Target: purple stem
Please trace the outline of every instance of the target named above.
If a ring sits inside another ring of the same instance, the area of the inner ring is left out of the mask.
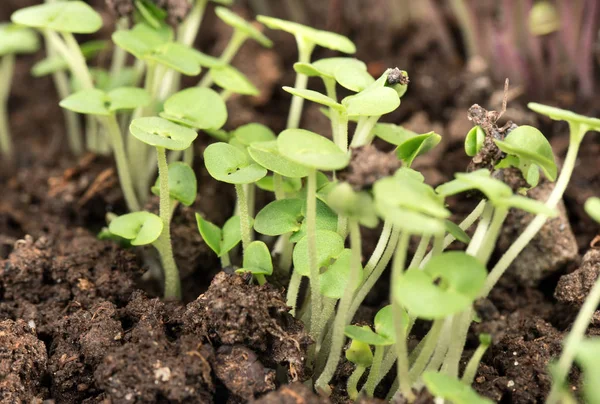
[[[579,49],[578,74],[579,78],[579,89],[582,96],[588,98],[594,95],[593,64],[593,48],[595,36],[597,32],[598,4],[598,0],[588,0],[586,3],[587,7],[582,26],[581,41],[581,46]]]

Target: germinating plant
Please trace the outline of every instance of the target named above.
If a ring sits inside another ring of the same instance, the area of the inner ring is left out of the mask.
[[[364,62],[350,56],[357,50],[345,36],[262,15],[257,19],[269,28],[293,34],[299,48],[295,84],[283,89],[292,96],[286,128],[277,134],[265,125],[252,123],[233,129],[224,129],[229,114],[225,103],[232,94],[257,95],[256,86],[229,62],[248,38],[270,48],[272,43],[257,27],[222,7],[215,9],[219,18],[233,29],[232,39],[220,57],[205,55],[192,47],[208,0],[196,0],[189,16],[176,30],[165,22],[166,13],[151,2],[139,1],[131,27],[126,20],[113,35],[115,61],[110,72],[88,68],[86,61],[99,47],[79,45],[72,34],[96,32],[102,24],[98,14],[82,1],[58,2],[23,9],[13,15],[13,22],[39,29],[55,52],[34,69],[37,75],[70,72],[71,82],[60,104],[66,110],[85,115],[99,128],[87,133],[96,137],[95,145],[106,144],[115,156],[120,183],[130,213],[110,218],[107,234],[131,246],[153,245],[164,270],[164,297],[171,299],[181,298],[181,283],[171,241],[171,220],[179,203],[191,207],[198,194],[193,143],[201,131],[218,140],[206,147],[202,160],[211,177],[234,186],[238,200],[230,218],[221,225],[196,214],[197,227],[203,239],[220,259],[223,267],[251,274],[251,279],[262,286],[274,275],[289,279],[286,297],[291,314],[303,321],[313,340],[306,359],[311,384],[319,394],[331,395],[331,380],[344,357],[356,367],[346,384],[349,398],[372,397],[384,377],[395,367],[397,376],[386,396],[413,402],[417,390],[425,386],[436,397],[456,403],[487,403],[471,388],[479,363],[491,341],[490,335],[479,335],[480,343],[461,375],[459,370],[470,326],[476,319],[474,301],[487,297],[496,283],[556,210],[572,175],[581,141],[588,131],[600,131],[600,120],[539,104],[529,104],[531,109],[552,119],[568,121],[571,143],[560,173],[549,143],[539,129],[524,125],[500,130],[495,124],[477,125],[465,136],[465,153],[473,158],[472,168],[434,189],[413,166],[414,161],[437,146],[442,137],[434,132],[416,133],[398,125],[380,122],[381,118],[399,108],[409,86],[408,72],[390,67],[379,77],[371,77]],[[583,336],[600,299],[600,281],[590,293],[565,343],[565,349],[553,370],[554,384],[548,402],[555,403],[568,397],[564,383],[574,361],[580,365],[587,381],[598,376],[598,365],[586,358],[600,349],[597,341]],[[360,153],[379,153],[373,145],[375,138],[392,146],[394,161],[389,170],[359,181],[349,178]],[[512,208],[535,215],[532,221],[492,267],[490,262],[505,219]],[[354,317],[365,298],[378,282],[390,283],[388,302],[374,317],[373,326],[352,324]],[[331,123],[329,133],[316,133],[300,128],[304,101],[317,103]],[[480,202],[461,223],[453,223],[445,199],[461,193],[471,193]],[[377,228],[381,222],[381,231],[372,255],[363,260],[361,228]],[[542,176],[556,184],[546,202],[527,198],[528,191],[540,183]],[[407,343],[417,320],[429,326],[426,334],[412,350]],[[518,173],[526,185],[514,190],[497,174],[509,169]],[[197,87],[180,89],[180,75],[198,76],[203,68],[208,69]],[[141,209],[150,192],[159,197],[158,215]],[[316,46],[347,54],[312,61]],[[258,189],[272,193],[272,200],[258,211],[255,200]],[[590,199],[585,207],[591,216],[600,220],[600,199]],[[323,82],[324,93],[307,88],[310,76]],[[25,28],[12,27],[31,41],[29,51],[34,49],[35,36]],[[464,251],[446,251],[455,239],[467,245]],[[600,393],[588,386],[585,391],[592,402]],[[133,67],[124,63],[125,52],[136,58]],[[0,47],[6,56],[23,48]],[[382,279],[385,269],[392,266],[389,280]],[[410,241],[416,242],[416,251],[409,256]],[[340,87],[347,96],[338,97]],[[302,294],[303,280],[308,286]]]

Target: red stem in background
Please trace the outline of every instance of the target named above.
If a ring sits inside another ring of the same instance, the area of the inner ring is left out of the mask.
[[[593,49],[595,37],[598,29],[598,0],[588,0],[586,3],[586,8],[582,25],[581,40],[581,46],[579,49],[578,71],[579,83],[579,89],[580,93],[583,97],[588,98],[594,95],[593,64]]]

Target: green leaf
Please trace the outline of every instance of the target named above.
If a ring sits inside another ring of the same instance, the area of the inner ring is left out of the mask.
[[[346,350],[345,355],[347,360],[359,366],[368,367],[372,365],[373,359],[373,354],[368,344],[365,343],[358,340],[353,340],[350,345],[350,347]]]
[[[136,58],[143,60],[155,49],[169,42],[172,38],[172,32],[165,30],[158,30],[151,27],[146,24],[136,24],[131,30],[118,30],[112,34],[112,39],[115,44],[129,53],[133,54]]]
[[[221,252],[220,256],[221,256],[227,253],[237,245],[241,242],[241,236],[240,217],[236,215],[227,220],[223,227],[222,231]],[[253,224],[251,219],[251,225]]]
[[[367,72],[367,67],[365,63],[355,58],[345,57],[333,57],[331,58],[326,58],[318,60],[312,63],[312,66],[324,76],[331,78],[335,78],[336,72],[341,69],[348,69],[352,70],[359,69]]]
[[[512,196],[512,189],[507,185],[501,181],[490,177],[490,172],[486,169],[480,169],[467,174],[459,173],[455,175],[456,179],[441,185],[436,188],[436,192],[445,197],[474,189],[481,191],[493,203],[497,202],[498,200]]]
[[[336,69],[334,75],[336,81],[343,87],[355,92],[361,92],[373,83],[375,80],[368,72],[364,64],[350,63],[343,65]]]
[[[261,241],[253,241],[248,245],[244,251],[243,264],[242,268],[236,272],[249,272],[255,275],[272,275],[273,271],[273,266],[270,252],[266,244]]]
[[[526,163],[537,165],[544,173],[549,180],[554,181],[557,175],[557,168],[551,145],[541,132],[537,129],[531,126],[523,125],[511,131],[503,141],[495,139],[496,145],[504,152],[510,155],[514,155],[520,159],[521,164]]]
[[[283,89],[284,90],[292,95],[300,97],[316,103],[330,107],[341,111],[345,109],[343,105],[340,104],[336,101],[329,97],[319,92],[307,89],[298,89],[290,87],[284,86]]]
[[[344,332],[346,336],[354,341],[362,342],[362,343],[375,346],[386,346],[393,345],[394,341],[384,336],[378,334],[372,331],[369,327],[365,326],[360,327],[354,325],[350,325],[345,327]]]
[[[333,79],[333,76],[325,72],[318,69],[314,64],[308,63],[296,62],[293,66],[294,70],[298,73],[303,74],[309,77],[321,77],[325,80],[329,79]]]
[[[293,34],[300,41],[315,44],[330,49],[351,54],[356,52],[356,47],[349,39],[341,35],[330,32],[318,30],[301,24],[266,16],[258,15],[257,20],[271,29],[284,31]]]
[[[480,396],[468,385],[449,375],[430,371],[425,371],[422,377],[427,388],[433,395],[450,401],[455,404],[490,404],[493,402],[486,398]]]
[[[325,203],[319,199],[317,199],[316,206],[316,230],[323,230],[336,231],[338,218],[334,211]],[[296,242],[301,240],[307,234],[307,224],[304,219],[306,215],[306,203],[304,198],[304,202],[301,213],[302,219],[300,230],[291,235],[290,242]]]
[[[248,149],[248,152],[252,158],[252,159],[265,168],[271,171],[286,177],[295,178],[299,178],[306,177],[309,173],[309,169],[297,163],[291,161],[287,158],[281,155],[278,148],[278,143],[275,141],[259,142],[252,143]]]
[[[152,0],[135,0],[134,2],[137,12],[135,16],[137,20],[142,20],[147,23],[151,26],[155,28],[159,28],[163,24],[165,19],[167,16],[167,12],[152,2]]]
[[[305,201],[298,199],[283,199],[274,201],[265,206],[256,216],[254,226],[255,229],[258,233],[270,236],[276,236],[300,230],[301,224],[303,219],[302,215],[302,211]]]
[[[372,228],[376,227],[378,223],[378,218],[375,212],[373,200],[370,194],[366,192],[355,192],[348,183],[339,183],[332,188],[327,197],[327,202],[330,207],[339,214],[351,218],[358,220],[361,224],[367,227]]]
[[[273,45],[272,41],[250,23],[225,7],[216,7],[215,12],[218,17],[228,25],[241,32],[245,33],[249,37],[255,40],[265,47],[269,48]]]
[[[320,273],[320,290],[321,294],[329,298],[340,299],[343,295],[348,285],[349,278],[351,271],[352,251],[349,249],[344,249],[324,273]],[[362,266],[359,271],[361,275],[354,286],[353,291],[362,283]]]
[[[425,153],[435,147],[441,140],[441,136],[433,131],[428,133],[415,136],[401,144],[397,147],[396,152],[398,158],[404,162],[407,166],[411,166],[415,158]]]
[[[210,175],[217,180],[233,184],[249,184],[257,181],[266,175],[267,170],[257,164],[251,162],[244,152],[234,146],[220,142],[209,145],[204,152],[205,165]]]
[[[453,222],[449,220],[445,220],[445,225],[446,231],[450,234],[457,240],[463,243],[468,244],[471,240],[467,233],[457,225]]]
[[[510,197],[501,199],[494,205],[498,207],[501,206],[520,209],[527,212],[535,214],[541,214],[545,215],[549,217],[554,217],[558,216],[558,210],[550,208],[543,203],[542,202],[525,197],[517,195],[513,195]]]
[[[176,161],[168,165],[168,181],[170,198],[177,200],[186,206],[191,206],[195,200],[197,193],[197,182],[195,174],[192,168],[184,162]],[[160,176],[156,181],[155,185],[151,189],[152,193],[160,197]]]
[[[193,49],[180,43],[173,42],[169,42],[154,48],[143,56],[144,60],[157,63],[177,71],[182,74],[189,76],[195,76],[201,73],[201,69],[197,55]]]
[[[465,139],[465,151],[467,155],[473,157],[482,149],[485,138],[485,133],[482,128],[478,124],[469,131]]]
[[[444,206],[442,198],[436,195],[434,191],[430,186],[419,181],[411,177],[386,177],[374,183],[373,190],[376,199],[391,205],[411,210],[442,219],[449,217],[450,213]]]
[[[162,232],[163,228],[163,221],[156,215],[148,212],[143,211],[126,214],[118,217],[112,220],[109,225],[109,231],[114,234],[129,240],[133,246],[138,246],[150,244],[156,241]]]
[[[385,337],[390,340],[394,343],[396,342],[396,334],[394,322],[393,317],[393,311],[391,305],[387,305],[380,309],[377,313],[374,319],[374,326],[377,333],[378,334]],[[401,323],[406,333],[408,330],[409,324],[410,322],[408,314],[404,309],[401,309]]]
[[[36,63],[32,68],[31,72],[34,77],[40,77],[60,71],[67,70],[69,66],[66,60],[61,56],[54,56],[48,57]],[[102,40],[91,40],[80,45],[80,50],[86,60],[88,60],[94,57],[102,51],[106,49],[108,45],[108,41]],[[0,32],[0,37],[3,35]]]
[[[200,214],[196,213],[195,215],[199,232],[207,245],[219,256],[221,255],[221,249],[222,231],[219,227],[208,221],[203,218]]]
[[[369,87],[361,92],[343,99],[342,103],[346,108],[349,116],[380,116],[391,112],[397,109],[400,104],[400,99],[394,89],[386,87]]]
[[[0,23],[0,57],[11,54],[27,54],[36,52],[40,46],[37,34],[33,30],[13,24],[5,23]]]
[[[218,129],[222,127],[227,120],[228,116],[226,105],[220,96],[213,89],[193,87],[178,92],[169,97],[164,104],[164,111],[160,113],[160,116],[171,121],[197,129]]]
[[[584,207],[587,214],[593,219],[597,222],[600,223],[600,198],[596,197],[590,197],[586,202]]]
[[[600,396],[600,384],[598,384],[598,380],[600,380],[600,365],[597,360],[600,356],[600,338],[596,337],[592,338],[588,338],[580,342],[577,347],[576,361],[583,371],[583,391],[586,398],[586,402],[591,403],[597,402],[597,401]]]
[[[11,15],[11,20],[15,23],[25,26],[62,32],[84,34],[94,33],[100,29],[102,25],[102,17],[91,7],[83,1],[69,1],[67,2],[57,2],[38,5],[20,9]]]
[[[587,126],[592,130],[599,131],[600,129],[600,119],[577,114],[571,111],[536,103],[528,103],[528,108],[538,113],[549,117],[554,120],[562,120],[574,123],[583,124]]]
[[[340,235],[335,232],[326,230],[319,230],[316,232],[317,262],[319,267],[328,266],[331,260],[332,259],[337,257],[344,249],[344,241]],[[296,245],[293,252],[293,256],[294,270],[298,272],[300,275],[310,277],[310,268],[308,252],[308,237],[304,237]]]
[[[313,132],[301,129],[289,129],[282,132],[277,139],[278,149],[281,154],[294,162],[310,168],[328,171],[343,169],[349,162],[350,157],[331,141]]]
[[[272,130],[266,126],[262,124],[256,123],[250,123],[239,127],[233,132],[233,136],[244,146],[249,146],[257,142],[263,142],[274,141],[276,140],[276,136]]]
[[[112,114],[108,107],[108,97],[104,91],[96,89],[89,89],[77,92],[60,101],[59,105],[64,108],[78,113],[103,116],[108,116]]]
[[[380,200],[376,200],[376,207],[377,211],[385,220],[389,220],[395,226],[409,233],[414,234],[441,235],[445,232],[444,222],[440,219],[431,217],[424,214],[388,204]]]
[[[107,93],[108,104],[109,102],[108,108],[111,112],[115,112],[119,110],[131,110],[149,105],[152,101],[150,96],[147,91],[141,88],[131,87],[120,87],[112,90]]]
[[[242,73],[237,69],[228,65],[221,65],[210,69],[209,74],[217,85],[222,88],[231,92],[244,95],[256,96],[260,94],[260,92],[252,82]]]
[[[422,270],[415,268],[409,269],[397,280],[396,291],[394,297],[411,315],[428,320],[441,319],[460,312],[469,307],[477,297],[485,282],[487,271],[484,265],[474,257],[459,251],[443,252],[429,261]]]
[[[373,131],[376,136],[391,144],[398,146],[404,143],[414,137],[418,136],[418,134],[403,127],[398,125],[387,123],[377,123],[374,127]]]
[[[224,62],[217,58],[206,54],[199,51],[193,48],[192,47],[193,54],[197,62],[200,66],[205,67],[210,69],[216,67],[224,65]]]
[[[193,130],[179,125],[159,117],[145,117],[132,120],[130,127],[131,134],[139,140],[154,147],[162,147],[171,150],[184,150],[188,148],[197,137],[197,133]]]
[[[283,190],[288,194],[293,194],[300,190],[302,186],[302,181],[298,178],[293,178],[283,177]],[[271,192],[274,192],[274,181],[273,176],[266,176],[261,179],[254,184],[260,188],[260,189]]]

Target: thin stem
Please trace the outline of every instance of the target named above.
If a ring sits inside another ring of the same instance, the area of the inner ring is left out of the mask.
[[[470,386],[473,382],[478,368],[482,358],[489,346],[490,345],[484,344],[480,344],[476,350],[471,357],[464,371],[462,378],[462,382]]]
[[[348,117],[347,113],[343,112],[334,111],[332,115],[336,116],[335,121],[335,135],[337,139],[336,143],[341,150],[345,152],[348,150]]]
[[[384,359],[383,359],[379,374],[378,373],[377,378],[374,383],[376,387],[390,371],[396,361],[397,357],[396,351],[392,345],[391,347],[387,348],[384,354]],[[397,385],[396,387],[393,391],[397,390]]]
[[[321,324],[319,324],[318,328],[315,353],[318,354],[320,350],[323,340],[325,336],[325,331],[327,330],[327,326],[332,319],[338,299],[329,298],[325,297],[323,300],[323,308],[321,316]]]
[[[508,214],[508,208],[497,208],[494,213],[494,215],[484,240],[477,254],[477,257],[482,263],[487,264],[493,252],[503,224]]]
[[[385,221],[383,225],[382,231],[379,238],[375,248],[369,260],[365,266],[364,271],[364,278],[367,279],[370,275],[377,264],[380,260],[387,246],[391,236],[393,227],[389,221]]]
[[[301,283],[302,277],[303,276],[296,271],[293,271],[288,285],[286,299],[286,305],[291,307],[290,314],[295,317],[296,313],[297,300]]]
[[[222,53],[219,59],[223,64],[230,64],[230,63],[248,37],[248,34],[236,29],[233,34],[228,44]],[[211,86],[214,82],[210,74],[205,74],[198,84],[198,86],[206,88]]]
[[[155,244],[155,246],[159,252],[163,266],[165,277],[165,288],[164,295],[165,299],[175,299],[179,300],[181,297],[181,288],[178,268],[174,259],[172,248],[170,232],[170,222],[171,218],[169,185],[168,174],[168,167],[165,148],[160,147],[156,147],[159,177],[160,191],[160,198],[159,215],[163,222],[163,230],[161,235]]]
[[[359,122],[359,126],[358,126],[351,143],[351,147],[354,148],[362,147],[371,143],[373,139],[372,131],[380,116],[371,116],[365,119],[361,117],[362,122]]]
[[[477,37],[476,34],[476,29],[467,5],[465,0],[451,0],[450,3],[454,13],[460,24],[462,36],[466,46],[468,60],[479,54]]]
[[[224,253],[220,258],[222,268],[226,268],[232,265],[231,264],[230,258],[228,253]]]
[[[307,246],[310,271],[311,307],[311,321],[310,330],[311,336],[315,337],[316,328],[320,321],[320,317],[322,306],[320,290],[319,268],[317,260],[316,231],[316,197],[317,187],[316,170],[312,169],[308,175],[307,184],[306,218],[307,228]]]
[[[125,200],[129,210],[133,212],[140,210],[140,205],[136,196],[126,155],[123,138],[117,121],[114,115],[102,119],[107,135],[109,136],[115,157],[119,179]]]
[[[110,69],[110,76],[113,81],[120,74],[126,63],[127,54],[124,49],[118,46],[114,46],[113,54]],[[116,22],[116,30],[119,31],[128,29],[129,23],[128,18],[122,18]]]
[[[248,209],[248,205],[246,193],[242,184],[235,184],[235,188],[237,196],[238,206],[238,210],[240,217],[240,224],[243,250],[245,251],[247,247],[252,241],[252,235],[250,223],[250,215]]]
[[[483,242],[485,238],[493,213],[493,205],[490,203],[486,203],[484,211],[473,236],[467,248],[466,253],[470,255],[475,256]]]
[[[418,268],[420,264],[423,259],[428,247],[429,243],[432,237],[428,235],[423,235],[419,243],[416,251],[409,265],[409,268]]]
[[[88,150],[98,154],[99,146],[98,125],[97,120],[94,116],[90,115],[86,115],[85,119],[86,125],[86,133],[85,135],[86,147]]]
[[[350,272],[344,292],[339,302],[337,312],[332,327],[333,331],[329,355],[323,371],[315,383],[315,390],[325,392],[328,396],[331,390],[328,384],[336,371],[340,358],[345,339],[344,330],[347,324],[348,312],[351,304],[354,291],[358,283],[361,269],[360,265],[361,255],[361,241],[360,228],[358,222],[353,219],[349,222],[350,232],[350,238],[352,253],[352,258]]]
[[[444,322],[443,320],[435,320],[432,325],[431,328],[425,337],[425,341],[417,357],[410,370],[409,376],[411,383],[415,383],[420,377],[430,360],[435,350]]]
[[[464,311],[454,316],[452,327],[452,339],[449,344],[447,353],[441,370],[452,377],[458,377],[459,365],[462,354],[467,336],[473,313],[472,308],[469,308]]]
[[[183,162],[192,168],[193,168],[195,154],[194,152],[194,148],[193,143],[192,145],[183,151]]]
[[[326,90],[326,95],[337,102],[337,98],[336,83],[335,79],[331,78],[323,78],[323,82]],[[329,107],[329,115],[331,124],[332,136],[334,143],[338,144],[338,147],[340,141],[338,137],[337,122],[337,114],[335,110],[331,107]]]
[[[363,375],[366,370],[366,367],[357,364],[355,369],[352,373],[347,382],[347,391],[348,395],[351,400],[356,400],[359,393],[357,387],[359,381]]]
[[[72,34],[64,32],[61,34],[70,55],[73,64],[72,68],[75,68],[74,76],[78,78],[80,84],[83,88],[88,89],[94,88],[93,80],[86,62],[85,58],[82,53],[78,43]]]
[[[369,374],[366,382],[364,388],[365,393],[370,397],[373,397],[375,389],[377,385],[377,381],[379,377],[381,367],[383,359],[383,355],[385,350],[385,346],[375,346],[375,350],[372,364],[370,368]]]
[[[299,127],[303,106],[304,100],[302,97],[294,96],[293,95],[287,122],[287,129],[295,129]],[[301,38],[297,38],[298,44],[299,62],[304,63],[310,63],[311,54],[314,49],[315,45],[310,43],[305,43]],[[297,73],[294,88],[297,89],[306,89],[308,81],[308,76]]]
[[[9,161],[13,159],[13,152],[12,137],[10,131],[8,107],[8,100],[13,76],[14,64],[14,55],[10,54],[1,58],[0,63],[0,146],[0,153]]]
[[[444,319],[444,323],[442,327],[441,338],[437,341],[437,345],[434,352],[433,356],[426,367],[425,371],[433,371],[437,372],[442,364],[446,355],[451,340],[453,336],[451,332],[452,328],[453,318],[449,317]]]

